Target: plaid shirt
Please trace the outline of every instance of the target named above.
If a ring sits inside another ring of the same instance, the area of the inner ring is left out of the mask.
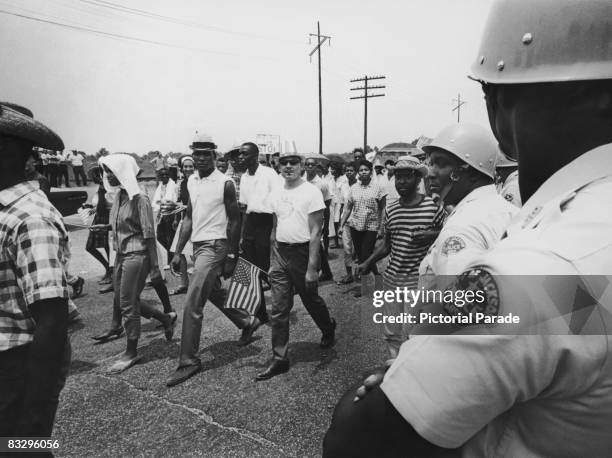
[[[110,212],[109,220],[112,227],[113,235],[113,243],[115,251],[119,254],[147,251],[146,239],[155,239],[155,229],[152,207],[149,199],[147,195],[141,193],[136,195],[130,201],[125,190],[122,190],[116,194],[114,202]]]
[[[240,195],[240,188],[241,178],[244,172],[238,172],[234,169],[231,173],[227,172],[226,175],[228,175],[233,181],[235,185],[236,200],[237,200],[240,209],[242,209],[246,210],[247,205],[239,201]]]
[[[365,187],[359,180],[351,186],[348,201],[354,203],[349,221],[349,226],[358,231],[378,231],[380,226],[378,203],[386,194],[385,190],[376,180],[372,179]]]
[[[36,181],[20,183],[0,192],[0,352],[32,342],[36,325],[29,311],[29,305],[41,300],[56,298],[68,298],[69,294],[63,267],[70,257],[69,238],[60,213],[47,199]]]

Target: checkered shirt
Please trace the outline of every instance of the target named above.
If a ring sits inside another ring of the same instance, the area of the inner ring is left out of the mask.
[[[30,305],[40,300],[69,297],[65,275],[63,267],[70,257],[69,238],[60,213],[48,200],[35,180],[18,184],[0,192],[0,352],[32,342],[35,328],[35,323],[29,310]]]
[[[359,181],[350,187],[349,202],[354,203],[349,221],[349,226],[358,231],[378,231],[380,226],[379,216],[378,203],[387,193],[379,183],[372,179],[366,186]]]

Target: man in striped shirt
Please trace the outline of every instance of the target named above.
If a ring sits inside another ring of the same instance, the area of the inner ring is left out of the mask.
[[[384,289],[393,291],[399,288],[415,289],[417,287],[419,266],[429,247],[439,232],[444,219],[444,211],[429,197],[418,193],[418,186],[421,180],[427,173],[427,167],[411,156],[399,158],[398,163],[394,166],[395,186],[400,198],[386,207],[383,221],[384,243],[377,246],[372,255],[359,265],[360,272],[365,273],[379,260],[390,254],[389,263],[383,275]],[[402,324],[390,323],[385,322],[384,333],[391,356],[395,358],[404,339]],[[385,302],[383,313],[386,316],[396,316],[404,312],[405,302]]]

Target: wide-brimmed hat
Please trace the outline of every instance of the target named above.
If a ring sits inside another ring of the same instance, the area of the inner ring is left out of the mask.
[[[396,171],[401,170],[405,170],[409,169],[418,171],[422,177],[427,176],[428,172],[428,168],[425,164],[421,163],[418,159],[412,156],[401,156],[398,160],[394,166],[392,166],[392,170]]]
[[[313,159],[318,163],[324,166],[326,166],[330,163],[330,159],[327,157],[321,154],[315,153],[308,153],[310,154],[306,155],[305,159]]]
[[[190,146],[190,149],[195,152],[196,151],[211,151],[216,152],[217,146],[214,142],[211,136],[206,134],[197,132]]]
[[[31,142],[36,146],[53,150],[63,150],[64,146],[63,142],[57,134],[43,124],[33,119],[33,114],[29,109],[9,102],[0,102],[0,134],[8,135],[26,140]]]

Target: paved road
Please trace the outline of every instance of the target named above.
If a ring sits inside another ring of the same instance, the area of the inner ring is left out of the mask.
[[[73,358],[71,372],[62,396],[54,434],[62,446],[56,456],[113,456],[306,457],[320,456],[322,437],[328,426],[335,403],[342,393],[383,361],[385,356],[380,330],[372,322],[373,306],[365,297],[358,300],[333,283],[322,285],[320,290],[338,323],[336,345],[327,351],[319,348],[320,333],[297,298],[291,317],[290,372],[264,382],[254,382],[254,377],[265,365],[271,354],[269,326],[263,326],[257,333],[257,340],[245,348],[235,346],[240,332],[210,303],[205,307],[201,347],[204,371],[177,387],[166,389],[165,380],[176,365],[184,296],[172,296],[173,305],[180,315],[174,342],[168,343],[153,322],[144,320],[140,351],[144,358],[141,364],[120,375],[108,376],[104,372],[124,348],[124,338],[97,346],[89,337],[107,329],[111,315],[111,294],[99,295],[97,281],[103,273],[100,265],[83,250],[87,234],[85,230],[74,230],[72,234],[73,254],[72,270],[86,278],[85,296],[76,301],[83,317],[83,327],[72,334]],[[339,279],[341,272],[341,250],[332,250],[332,269]],[[142,299],[158,305],[154,291],[146,288]],[[175,287],[175,279],[168,275],[169,288]]]

